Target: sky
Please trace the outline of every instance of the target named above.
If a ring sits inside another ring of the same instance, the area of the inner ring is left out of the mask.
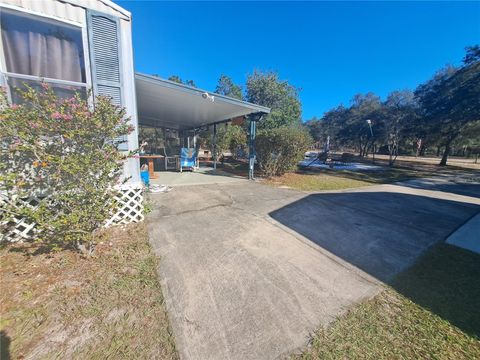
[[[243,85],[248,75],[256,69],[264,71],[270,70],[278,72],[280,78],[298,88],[303,110],[302,119],[321,117],[324,112],[340,104],[348,106],[354,94],[372,91],[384,99],[393,90],[410,89],[427,80],[439,69],[447,64],[460,65],[466,46],[480,44],[480,2],[218,2],[190,2],[122,1],[116,0],[118,4],[131,12],[133,20],[133,42],[136,71],[157,75],[166,78],[175,74],[185,80],[192,79],[199,88],[213,91],[221,73],[230,76],[235,82]]]

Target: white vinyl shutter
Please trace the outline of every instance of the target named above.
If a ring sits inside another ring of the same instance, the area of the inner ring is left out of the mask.
[[[93,92],[95,96],[101,95],[110,97],[113,104],[120,106],[124,106],[122,90],[121,54],[120,39],[120,28],[119,19],[115,17],[94,11],[87,11],[87,23],[89,39],[89,48],[93,88]],[[128,150],[127,136],[113,140],[117,143],[120,150]]]

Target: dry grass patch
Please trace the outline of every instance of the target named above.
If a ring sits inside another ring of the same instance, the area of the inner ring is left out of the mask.
[[[177,355],[167,316],[156,270],[158,261],[149,245],[144,224],[120,228],[112,228],[103,235],[93,257],[87,259],[74,252],[67,251],[56,253],[36,253],[38,248],[28,246],[3,248],[0,253],[1,269],[1,314],[2,358],[82,358],[151,358],[176,359]]]

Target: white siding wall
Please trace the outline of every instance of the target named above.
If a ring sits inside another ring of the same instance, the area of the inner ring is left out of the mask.
[[[121,36],[121,51],[124,83],[123,94],[127,114],[135,130],[128,138],[129,150],[134,150],[138,148],[138,126],[134,76],[133,49],[132,45],[131,22],[130,14],[116,5],[107,0],[0,0],[0,6],[2,6],[43,16],[51,17],[62,21],[66,21],[84,27],[86,26],[86,8],[112,15],[120,18]],[[139,174],[140,172],[138,159],[129,159],[124,166],[125,177],[132,177],[128,182],[132,185],[140,185],[141,182]],[[85,54],[88,54],[88,47],[85,47]],[[87,69],[87,76],[90,76],[90,69]],[[88,68],[89,62],[87,58],[86,67]]]
[[[131,18],[129,13],[125,10],[116,10],[121,8],[109,1],[97,0],[14,0],[1,0],[0,3],[17,7],[41,14],[82,24],[86,23],[85,22],[84,10],[88,8],[124,19],[130,21]]]
[[[129,150],[134,150],[138,149],[138,128],[137,107],[135,91],[134,66],[133,57],[133,50],[131,34],[131,21],[120,20],[121,32],[121,46],[122,50],[121,54],[122,58],[123,74],[123,91],[126,110],[127,110],[127,115],[135,129],[128,137]],[[131,158],[127,160],[125,167],[125,174],[131,177],[130,182],[136,185],[141,185],[140,174],[140,164],[138,159]]]

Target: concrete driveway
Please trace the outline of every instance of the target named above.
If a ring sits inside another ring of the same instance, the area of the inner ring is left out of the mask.
[[[381,185],[350,191],[312,194],[285,189],[279,189],[256,183],[240,182],[236,183],[174,188],[170,193],[153,195],[154,210],[147,218],[150,240],[161,260],[159,272],[177,346],[182,359],[272,359],[280,357],[306,345],[312,331],[329,322],[353,304],[372,296],[380,290],[380,281],[387,281],[410,264],[429,246],[444,239],[461,224],[480,211],[480,198],[407,186]]]

